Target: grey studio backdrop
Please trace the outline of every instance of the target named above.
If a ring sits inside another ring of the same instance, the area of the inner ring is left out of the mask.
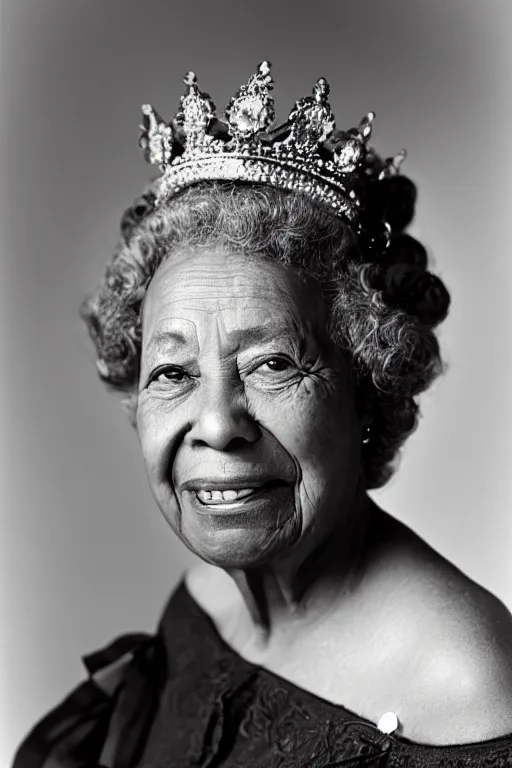
[[[405,170],[419,185],[419,207],[413,231],[427,246],[434,266],[452,291],[453,308],[440,333],[449,372],[422,398],[422,425],[407,445],[398,475],[374,498],[512,608],[510,449],[511,415],[510,337],[511,61],[512,5],[506,0],[402,0],[293,2],[165,2],[121,0],[11,0],[1,5],[1,246],[2,440],[1,633],[1,765],[9,765],[16,744],[34,722],[85,675],[79,657],[127,630],[153,631],[167,596],[192,556],[179,544],[158,511],[147,487],[136,436],[113,396],[106,393],[96,377],[92,349],[77,314],[80,301],[96,284],[116,240],[119,217],[152,173],[136,147],[141,103],[150,102],[168,118],[175,112],[185,70],[194,69],[221,108],[263,57],[273,61],[278,118],[284,118],[295,99],[308,93],[319,75],[332,83],[332,103],[340,127],[349,127],[371,108],[377,113],[373,142],[384,155],[409,147]]]

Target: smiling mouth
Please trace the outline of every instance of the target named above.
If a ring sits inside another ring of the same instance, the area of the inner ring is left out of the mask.
[[[284,487],[287,484],[279,480],[274,480],[254,487],[249,486],[242,488],[232,488],[226,487],[225,489],[213,488],[203,488],[195,490],[195,494],[200,504],[206,507],[213,507],[226,509],[235,508],[250,500],[255,496],[275,489]]]

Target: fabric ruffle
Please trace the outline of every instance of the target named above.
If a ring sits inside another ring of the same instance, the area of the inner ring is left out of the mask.
[[[161,678],[164,655],[158,636],[141,633],[130,633],[119,637],[103,648],[81,658],[89,676],[35,725],[17,749],[12,768],[134,768],[142,751],[158,700],[158,682]]]

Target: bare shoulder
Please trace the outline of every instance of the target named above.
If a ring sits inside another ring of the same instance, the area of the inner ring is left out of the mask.
[[[478,741],[512,733],[512,615],[500,600],[468,577],[407,528],[393,521],[395,528],[395,551],[389,562],[393,564],[387,575],[393,585],[394,601],[385,621],[405,629],[409,636],[406,653],[401,657],[402,677],[410,691],[414,690],[414,708],[410,713],[409,737],[418,740],[449,743]],[[404,701],[410,699],[404,689]]]

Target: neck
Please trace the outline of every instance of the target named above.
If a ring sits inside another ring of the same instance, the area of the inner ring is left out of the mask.
[[[244,600],[250,619],[249,631],[265,646],[269,645],[274,637],[287,627],[304,621],[317,620],[328,613],[343,600],[348,600],[360,584],[364,572],[367,549],[367,531],[372,503],[362,486],[358,486],[349,509],[336,514],[336,523],[320,538],[312,534],[309,540],[286,556],[250,569],[229,569],[228,572],[236,584]]]

